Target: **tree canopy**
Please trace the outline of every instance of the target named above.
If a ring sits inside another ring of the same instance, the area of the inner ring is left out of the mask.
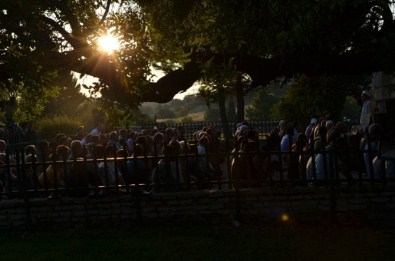
[[[196,0],[35,0],[2,0],[0,4],[0,83],[4,90],[12,91],[16,88],[35,88],[40,85],[57,70],[64,69],[99,78],[100,82],[90,89],[101,93],[101,99],[108,102],[133,106],[143,101],[164,102],[170,101],[178,92],[185,91],[209,72],[212,66],[223,66],[247,75],[252,79],[251,87],[264,86],[279,77],[289,77],[302,73],[307,75],[371,73],[377,71],[393,71],[395,66],[395,25],[390,0],[288,0],[284,1],[270,0]],[[121,48],[110,55],[99,50],[97,39],[108,32],[119,38]],[[152,80],[156,69],[162,69],[166,74],[156,81]]]
[[[353,77],[335,76],[326,76],[308,77],[305,75],[301,75],[295,79],[287,89],[285,95],[281,98],[280,102],[275,104],[272,109],[273,116],[277,119],[294,120],[299,122],[300,126],[304,126],[310,118],[314,116],[320,118],[329,119],[337,121],[342,120],[341,116],[346,97],[354,95],[352,86],[357,82],[362,82],[366,80],[358,76]]]

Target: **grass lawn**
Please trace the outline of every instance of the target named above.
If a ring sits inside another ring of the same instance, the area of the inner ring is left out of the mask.
[[[1,260],[153,260],[395,260],[395,228],[374,228],[367,225],[343,225],[317,224],[311,225],[290,220],[283,223],[269,224],[245,224],[237,228],[227,224],[222,225],[204,224],[172,224],[168,223],[124,228],[107,226],[98,228],[63,229],[56,232],[35,231],[27,233],[22,231],[15,232],[2,232],[0,236],[0,246]]]

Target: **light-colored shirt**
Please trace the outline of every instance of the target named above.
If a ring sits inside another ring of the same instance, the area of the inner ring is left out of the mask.
[[[96,128],[92,130],[90,134],[94,136],[100,136],[101,135],[101,131],[97,128]]]
[[[370,99],[363,101],[362,109],[360,117],[360,121],[361,129],[364,130],[368,127],[370,123],[373,110],[373,106],[371,101]]]

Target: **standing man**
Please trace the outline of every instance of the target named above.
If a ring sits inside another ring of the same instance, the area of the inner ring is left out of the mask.
[[[314,128],[315,128],[317,123],[317,119],[316,117],[312,117],[310,123],[306,128],[305,130],[305,134],[308,140],[312,143],[312,142],[314,139]]]
[[[369,126],[370,125],[373,112],[373,105],[371,101],[371,96],[369,92],[370,91],[364,90],[361,94],[362,105],[362,109],[360,117],[360,125],[361,131],[363,131],[364,132]]]

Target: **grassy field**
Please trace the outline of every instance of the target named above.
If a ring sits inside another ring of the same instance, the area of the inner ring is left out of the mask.
[[[194,113],[191,113],[185,116],[180,117],[176,118],[162,119],[157,119],[157,122],[161,123],[162,122],[166,122],[181,123],[186,117],[190,119],[193,119],[191,120],[196,122],[200,121],[204,121],[205,112],[198,112]]]
[[[237,228],[230,225],[177,224],[143,225],[136,228],[128,226],[124,228],[107,226],[96,229],[89,228],[61,230],[61,232],[51,232],[37,231],[28,233],[19,231],[15,232],[1,233],[0,240],[0,246],[1,260],[152,260],[394,260],[395,256],[394,238],[395,234],[395,228],[373,228],[366,225],[355,225],[303,224],[290,221],[285,223],[244,225]]]

